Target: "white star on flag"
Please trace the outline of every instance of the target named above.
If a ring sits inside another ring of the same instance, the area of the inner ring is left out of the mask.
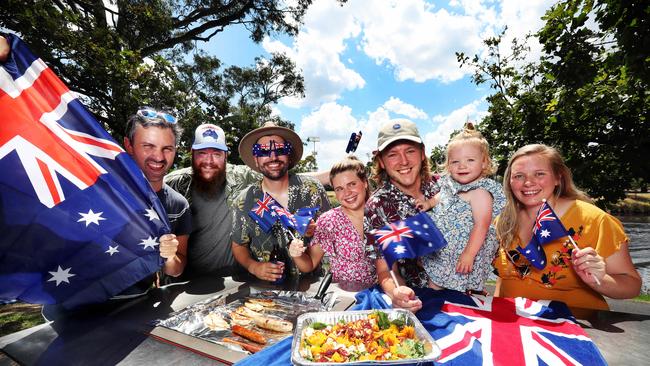
[[[48,282],[52,281],[56,281],[56,286],[63,282],[70,283],[69,280],[70,276],[71,277],[76,275],[68,272],[71,270],[71,267],[64,270],[62,269],[60,265],[59,264],[57,271],[49,271],[49,272],[52,276],[53,277],[48,280]]]
[[[99,225],[99,221],[102,220],[107,220],[104,218],[100,216],[104,213],[102,212],[94,213],[92,209],[91,209],[87,212],[89,213],[85,213],[79,212],[79,213],[82,217],[76,222],[80,222],[85,221],[86,227],[88,227],[90,223],[95,223],[93,224]]]
[[[541,231],[540,234],[541,237],[545,238],[549,236],[550,236],[550,231],[549,231],[545,229]]]
[[[402,254],[406,252],[406,248],[402,245],[397,245],[394,250],[395,253],[398,254]]]
[[[160,219],[158,215],[154,209],[152,208],[148,208],[150,209],[146,209],[146,213],[145,216],[150,220],[148,221],[159,220],[160,222]]]
[[[145,250],[150,247],[150,248],[154,249],[158,244],[156,240],[157,240],[157,236],[156,238],[152,238],[150,235],[147,239],[143,239],[141,243],[137,244],[139,245],[143,245],[143,249],[145,249]]]
[[[108,253],[111,257],[114,254],[119,252],[117,244],[115,247],[113,247],[109,245],[109,249],[104,253]]]

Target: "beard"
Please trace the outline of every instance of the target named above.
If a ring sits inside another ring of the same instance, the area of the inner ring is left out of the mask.
[[[209,198],[213,198],[214,197],[223,190],[226,176],[226,169],[217,169],[216,173],[210,177],[206,179],[201,173],[200,167],[196,166],[193,162],[192,166],[193,176],[193,184],[195,189],[200,193],[204,195]],[[215,168],[214,166],[211,167]]]
[[[288,170],[288,164],[284,163],[283,161],[277,160],[278,161],[274,161],[268,162],[261,166],[259,166],[259,169],[262,175],[267,178],[271,180],[276,181],[281,179],[287,174]],[[268,164],[272,164],[274,163],[278,163],[282,164],[282,166],[280,170],[276,171],[270,171],[266,169],[266,165]]]

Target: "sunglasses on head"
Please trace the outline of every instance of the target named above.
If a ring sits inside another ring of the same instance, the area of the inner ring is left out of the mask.
[[[168,113],[157,111],[149,107],[144,107],[137,111],[137,115],[145,118],[150,119],[160,118],[171,124],[177,123],[177,118],[172,115]]]
[[[276,156],[286,155],[290,154],[292,150],[292,146],[290,142],[281,143],[277,143],[272,139],[269,144],[253,144],[253,155],[256,157],[267,157],[271,156],[271,153],[275,153]]]
[[[530,274],[531,270],[530,268],[530,264],[526,263],[519,263],[522,255],[518,251],[513,249],[506,252],[507,255],[510,260],[522,279]]]

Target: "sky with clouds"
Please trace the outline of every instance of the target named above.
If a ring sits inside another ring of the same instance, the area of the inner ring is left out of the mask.
[[[305,98],[286,98],[273,107],[276,113],[295,124],[296,130],[304,141],[313,136],[321,140],[315,144],[319,169],[326,169],[345,156],[347,142],[352,132],[363,131],[363,137],[355,155],[367,162],[376,146],[378,128],[384,122],[398,118],[408,118],[417,124],[428,151],[434,146],[446,144],[451,132],[460,128],[466,120],[479,121],[486,114],[487,106],[484,100],[491,90],[485,85],[478,87],[471,82],[471,70],[459,66],[454,52],[462,52],[471,56],[485,52],[482,40],[500,33],[507,25],[506,44],[514,37],[521,39],[528,33],[537,31],[543,24],[541,17],[556,1],[542,0],[463,0],[441,1],[406,0],[350,0],[342,6],[334,0],[316,0],[307,12],[299,34],[295,37],[267,38],[259,45],[251,43],[244,29],[234,27],[212,39],[205,50],[218,57],[227,65],[251,66],[255,57],[281,51],[290,56],[302,71],[305,79]],[[535,41],[530,45],[533,55],[538,54],[540,46]],[[314,143],[305,147],[305,155],[313,152]]]

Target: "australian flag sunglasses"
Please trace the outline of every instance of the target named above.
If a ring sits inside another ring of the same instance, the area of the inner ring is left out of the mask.
[[[281,143],[277,143],[272,139],[269,144],[253,144],[253,155],[256,157],[266,157],[271,156],[271,153],[275,153],[276,156],[285,155],[289,155],[292,150],[292,146],[290,142]]]

